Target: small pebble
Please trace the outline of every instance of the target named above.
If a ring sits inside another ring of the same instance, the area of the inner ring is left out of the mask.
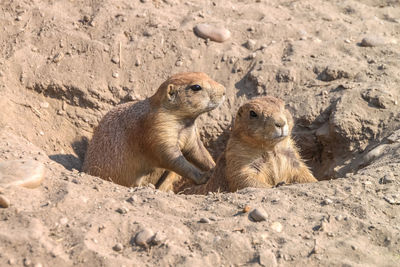
[[[352,42],[348,39],[345,39],[344,42],[346,43],[350,43]]]
[[[135,237],[135,242],[136,244],[142,246],[146,246],[153,242],[154,236],[154,232],[150,229],[144,228],[144,229],[137,233],[137,234]]]
[[[256,46],[256,42],[255,40],[249,39],[245,44],[244,46],[248,49],[251,50],[255,50]]]
[[[210,222],[211,221],[207,218],[203,218],[205,217],[201,218],[199,222],[202,223],[204,223],[209,224]]]
[[[127,208],[123,207],[122,208],[118,208],[116,211],[121,214],[127,214],[129,210]]]
[[[278,222],[273,222],[271,225],[271,229],[272,229],[277,232],[279,233],[282,232],[283,228],[282,224]]]
[[[120,75],[116,72],[113,72],[112,77],[114,78],[118,78],[119,76]]]
[[[138,197],[136,195],[132,195],[134,196],[129,197],[126,201],[130,203],[137,203],[138,201]]]
[[[55,63],[59,63],[64,57],[64,54],[61,52],[58,53],[54,56],[52,61]]]
[[[196,35],[200,37],[205,39],[209,39],[216,42],[223,42],[229,39],[231,35],[230,31],[224,28],[211,25],[207,24],[199,24],[194,27],[194,31]]]
[[[373,47],[385,45],[386,43],[384,39],[382,37],[376,36],[371,35],[363,38],[360,44],[360,46],[365,47]]]
[[[0,195],[0,207],[3,208],[8,208],[10,205],[10,200],[4,196],[2,195]]]
[[[111,60],[114,64],[118,64],[120,62],[119,57],[115,56],[111,58]]]
[[[175,66],[179,67],[183,65],[183,62],[179,60],[177,62],[176,60]]]
[[[48,108],[49,107],[49,103],[47,102],[42,102],[41,104],[40,102],[40,107],[43,108]]]
[[[385,177],[380,178],[379,183],[382,184],[387,184],[392,183],[394,182],[394,178],[393,175],[390,175],[388,174],[384,176]]]
[[[135,66],[140,66],[141,64],[141,63],[140,59],[136,59],[135,64]]]
[[[333,201],[331,199],[327,198],[323,200],[322,203],[324,205],[328,205],[333,203]]]
[[[400,203],[400,195],[393,195],[389,196],[384,196],[384,199],[389,203],[393,205],[399,205]]]
[[[249,215],[253,220],[257,222],[261,221],[265,221],[266,220],[268,216],[264,210],[256,208],[257,209],[255,209],[249,213]]]
[[[113,248],[113,250],[118,252],[122,250],[123,250],[123,245],[121,243],[117,243]]]

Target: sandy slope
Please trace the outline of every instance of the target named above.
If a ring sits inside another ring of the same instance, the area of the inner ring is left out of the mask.
[[[0,160],[34,159],[46,165],[46,179],[38,189],[10,188],[0,190],[11,202],[10,208],[0,210],[0,265],[53,266],[113,266],[117,265],[206,266],[277,265],[400,266],[400,197],[399,193],[400,171],[399,59],[400,1],[279,1],[275,0],[243,1],[136,1],[3,1],[0,6]],[[228,99],[220,108],[199,119],[203,141],[216,157],[224,146],[230,123],[239,105],[251,97],[268,94],[283,98],[296,119],[295,137],[315,175],[323,181],[316,184],[287,186],[265,190],[247,189],[237,193],[202,196],[184,196],[160,192],[151,188],[127,189],[79,172],[87,141],[102,115],[118,103],[148,97],[166,77],[179,71],[203,71],[227,87]],[[232,38],[223,43],[206,42],[193,34],[193,26],[204,22],[224,26],[232,32]],[[143,227],[157,233],[157,243],[144,249],[134,243],[134,237]],[[242,210],[245,205],[264,209],[268,216],[265,222],[253,222]],[[359,46],[364,36],[374,40],[373,47]],[[277,221],[283,229],[276,232]],[[118,243],[121,249],[113,249]]]

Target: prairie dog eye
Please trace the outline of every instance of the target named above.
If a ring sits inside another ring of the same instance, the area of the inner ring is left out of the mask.
[[[258,117],[257,113],[255,111],[251,110],[250,113],[250,117],[256,118],[257,117]]]
[[[202,90],[202,87],[201,86],[196,84],[197,85],[194,85],[190,86],[190,89],[194,91],[198,91]]]

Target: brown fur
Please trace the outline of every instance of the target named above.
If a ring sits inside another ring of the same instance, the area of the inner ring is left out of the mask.
[[[141,101],[119,105],[106,114],[95,130],[86,154],[83,168],[85,172],[114,182],[126,186],[136,186],[150,184],[156,184],[166,170],[171,171],[166,174],[169,180],[173,181],[175,176],[173,172],[190,179],[197,184],[205,183],[207,178],[204,173],[215,166],[213,159],[200,140],[195,121],[198,116],[215,108],[222,103],[225,97],[225,87],[209,78],[206,74],[193,72],[176,74],[163,83],[152,97]],[[203,88],[197,92],[189,88],[193,85],[199,85]],[[168,191],[169,186],[163,185],[163,189]]]
[[[296,183],[316,182],[317,181],[304,163],[299,154],[296,146],[290,135],[293,127],[293,120],[291,114],[284,107],[284,103],[282,100],[269,96],[254,99],[243,105],[239,110],[236,117],[231,135],[226,148],[218,160],[217,165],[210,179],[205,185],[197,186],[177,185],[174,191],[182,191],[187,194],[204,194],[208,192],[225,191],[235,192],[246,187],[261,187],[265,188],[272,187],[283,182],[287,184]],[[252,117],[249,112],[254,112],[258,117]]]

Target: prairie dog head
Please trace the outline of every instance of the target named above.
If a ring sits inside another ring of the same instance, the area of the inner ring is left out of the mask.
[[[201,114],[212,110],[219,106],[225,99],[225,87],[211,79],[207,74],[200,72],[189,72],[185,73],[179,73],[171,77],[161,85],[156,94],[161,94],[161,105],[166,109],[172,113],[184,117],[189,117],[194,118]]]
[[[235,135],[238,135],[243,140],[256,145],[275,144],[290,136],[293,125],[293,118],[287,109],[285,109],[283,101],[271,96],[266,96],[253,99],[241,106],[238,111],[235,119],[233,131]]]

